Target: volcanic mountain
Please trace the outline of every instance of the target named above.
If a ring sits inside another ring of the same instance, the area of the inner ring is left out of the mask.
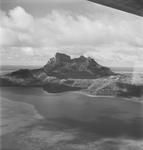
[[[33,70],[27,69],[21,69],[4,75],[0,76],[0,85],[3,86],[44,86],[48,84],[51,88],[51,83],[56,86],[53,82],[57,84],[61,83],[64,80],[69,80],[75,81],[80,80],[80,84],[81,82],[82,84],[81,80],[87,80],[95,79],[103,77],[108,77],[116,74],[110,70],[110,68],[99,65],[93,58],[81,56],[79,58],[75,58],[71,59],[71,57],[65,54],[60,53],[56,53],[55,57],[51,58],[46,65],[38,69],[31,69]],[[70,82],[65,82],[68,83]]]
[[[95,60],[89,57],[88,58],[83,56],[81,56],[78,58],[71,59],[71,57],[65,54],[60,53],[56,53],[55,57],[51,58],[48,63],[44,66],[44,70],[47,74],[49,76],[54,76],[58,78],[66,78],[83,79],[93,79],[101,77],[109,76],[114,74],[109,68],[99,65]]]
[[[69,91],[82,91],[82,92],[94,95],[115,96],[122,96],[131,97],[129,96],[141,97],[143,94],[143,84],[139,86],[140,85],[133,85],[131,81],[132,77],[128,75],[123,74],[119,74],[112,72],[110,68],[106,67],[103,66],[97,63],[93,58],[81,56],[79,58],[75,58],[71,59],[71,57],[65,54],[60,53],[56,53],[55,57],[51,58],[46,65],[38,69],[21,69],[4,75],[0,76],[0,86],[9,86],[40,87],[44,88],[47,92],[54,93]]]

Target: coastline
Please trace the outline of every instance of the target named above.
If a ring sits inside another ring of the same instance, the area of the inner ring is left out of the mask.
[[[86,92],[79,90],[81,91],[67,91],[59,93],[48,93],[47,91],[43,90],[45,94],[47,93],[51,95],[56,95],[60,94],[58,95],[69,93],[84,95],[85,96],[95,98],[93,97],[100,98],[116,98],[114,99],[118,98],[122,98],[120,99],[131,102],[139,103],[143,104],[143,98],[143,97],[138,98],[136,97],[126,98],[128,97],[118,97],[114,96],[102,95],[96,95],[90,94]],[[139,101],[138,99],[142,99],[142,100]]]
[[[137,99],[139,99],[135,97],[129,98],[122,97],[110,96],[106,96],[102,95],[104,96],[100,95],[94,95],[81,91],[76,91],[72,92],[75,93],[83,95],[89,97],[103,98],[121,98],[122,100],[129,101],[137,103],[139,103],[143,104],[143,101],[142,99],[142,101],[138,101]],[[143,98],[143,97],[138,98],[141,99],[142,98],[143,99]]]

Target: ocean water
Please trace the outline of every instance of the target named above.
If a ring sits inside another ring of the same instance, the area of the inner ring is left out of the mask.
[[[47,93],[47,92],[40,88],[5,87],[1,87],[0,90],[0,127],[1,131],[0,146],[1,150],[143,150],[143,103],[136,102],[121,98],[101,97],[92,97],[84,95],[80,93],[74,92],[69,92],[54,94]]]
[[[31,130],[32,132],[31,134],[37,137],[40,133],[42,137],[44,132],[38,130],[37,132],[37,126],[40,126],[42,128],[48,127],[49,121],[53,123],[55,127],[54,131],[56,130],[60,131],[61,125],[65,127],[62,128],[73,130],[73,133],[77,132],[79,140],[78,138],[77,142],[80,141],[88,140],[88,142],[96,142],[98,141],[97,145],[101,142],[102,147],[109,142],[109,150],[114,144],[116,148],[119,143],[116,143],[119,139],[124,141],[132,141],[136,140],[138,141],[142,141],[143,135],[143,104],[138,102],[129,101],[125,99],[120,98],[98,97],[91,97],[77,93],[73,92],[69,92],[57,94],[51,94],[46,92],[39,88],[26,88],[3,87],[1,90],[1,98],[2,100],[1,107],[8,110],[2,111],[2,120],[3,124],[1,128],[4,132],[7,128],[7,126],[11,134],[15,132],[20,129],[30,125],[34,119],[41,120],[41,122],[38,121],[37,125],[34,125]],[[9,105],[5,105],[5,100],[9,100],[13,102],[29,104],[30,105],[28,109],[21,108],[25,105],[21,106],[17,105],[16,107],[11,107],[9,102]],[[2,145],[7,147],[6,141],[10,139],[2,138]],[[37,119],[37,118],[33,116],[43,116]],[[70,141],[75,142],[73,139],[77,139],[75,137]],[[17,126],[17,129],[13,128],[13,126]],[[34,106],[34,110],[30,106]],[[14,124],[10,122],[14,120]],[[19,117],[22,119],[15,119]],[[54,130],[51,128],[50,132]],[[46,128],[44,133],[47,132]],[[46,135],[43,136],[47,139]],[[17,125],[21,123],[22,125]],[[81,137],[79,138],[79,133]],[[108,139],[110,141],[105,141]],[[12,131],[10,131],[11,127]],[[49,134],[49,128],[48,131]],[[117,141],[114,140],[117,139]]]
[[[21,69],[34,69],[42,67],[40,66],[23,66],[9,65],[0,65],[0,75],[3,75],[11,72],[14,71]]]

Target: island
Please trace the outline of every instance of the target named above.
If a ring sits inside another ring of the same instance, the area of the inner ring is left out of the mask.
[[[92,58],[90,57],[81,56],[77,58],[73,58],[73,59],[68,55],[61,53],[56,53],[54,57],[50,59],[46,65],[38,69],[22,69],[3,75],[0,76],[0,86],[12,86],[37,87],[41,87],[46,91],[50,93],[56,93],[70,91],[79,91],[83,93],[92,95],[97,96],[115,96],[120,97],[118,96],[125,97],[142,97],[143,93],[143,83],[137,84],[132,83],[132,76],[128,74],[121,74],[113,72],[109,67],[106,67],[99,64]]]

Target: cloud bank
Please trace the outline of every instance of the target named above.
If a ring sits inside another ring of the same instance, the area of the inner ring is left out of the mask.
[[[104,64],[114,65],[120,62],[123,64],[133,63],[134,60],[142,60],[143,56],[142,54],[143,50],[143,20],[137,17],[128,17],[129,15],[113,16],[107,16],[103,14],[103,16],[93,15],[91,14],[87,16],[79,15],[73,15],[75,14],[70,12],[64,11],[58,11],[54,10],[50,13],[43,17],[38,17],[36,18],[27,12],[21,7],[17,7],[11,10],[10,10],[8,14],[2,11],[0,13],[0,33],[1,37],[0,44],[3,49],[7,52],[15,48],[16,51],[18,48],[22,55],[28,55],[33,56],[33,60],[35,55],[43,58],[45,54],[49,55],[53,54],[57,51],[65,52],[73,56],[82,55],[92,56],[97,59]]]

